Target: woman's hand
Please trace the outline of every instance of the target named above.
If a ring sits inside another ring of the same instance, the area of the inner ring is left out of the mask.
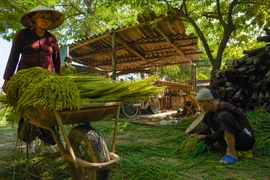
[[[204,140],[206,136],[207,135],[205,135],[192,134],[188,137],[191,138],[197,138],[198,140],[199,141]]]
[[[6,92],[6,87],[8,82],[9,81],[5,80],[3,86],[2,84],[2,89],[5,94]]]
[[[196,138],[200,141],[205,139],[206,135],[197,135]]]
[[[199,135],[197,134],[192,134],[188,137],[191,138],[193,138]]]

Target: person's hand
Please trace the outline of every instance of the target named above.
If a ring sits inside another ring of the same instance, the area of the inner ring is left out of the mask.
[[[5,94],[6,92],[6,87],[8,82],[9,81],[5,80],[3,86],[2,84],[2,89]]]
[[[200,116],[201,115],[201,111],[198,111],[197,109],[196,114],[196,115]]]
[[[205,139],[205,135],[192,134],[188,137],[191,138],[197,138],[198,140],[199,141],[200,141]]]
[[[196,138],[200,141],[205,139],[205,135],[197,135]]]
[[[188,137],[191,138],[193,138],[199,135],[197,134],[192,134]]]

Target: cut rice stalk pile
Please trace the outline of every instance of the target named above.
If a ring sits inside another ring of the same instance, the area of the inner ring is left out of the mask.
[[[204,151],[208,148],[208,144],[203,140],[204,141],[200,141],[197,145],[195,149],[192,153],[192,156],[193,158],[199,155],[204,152],[206,152]]]
[[[80,96],[79,92],[76,86],[73,82],[66,78],[62,76],[50,76],[45,79],[35,84],[30,84],[25,90],[25,91],[19,99],[18,104],[15,109],[16,114],[21,112],[24,113],[29,107],[34,106],[41,106],[45,108],[53,108],[56,110],[62,110],[62,108],[68,108],[72,110],[75,109],[80,109],[82,106],[82,100]]]
[[[259,107],[254,110],[255,111],[250,111],[246,113],[246,115],[253,129],[255,138],[256,139],[255,144],[253,149],[255,154],[261,155],[270,156],[270,113],[266,111],[267,110],[263,107]]]
[[[37,67],[27,69],[18,71],[17,73],[12,76],[7,85],[6,94],[7,92],[7,102],[9,106],[11,106],[15,114],[15,119],[18,120],[20,119],[28,108],[32,106],[39,106],[53,108],[57,110],[61,110],[62,108],[67,107],[71,109],[79,109],[82,105],[82,100],[80,96],[79,91],[76,86],[74,82],[63,76],[60,76],[43,68]]]
[[[179,147],[179,150],[177,150],[181,153],[188,154],[190,154],[192,158],[193,158],[199,155],[204,152],[207,148],[208,146],[206,142],[204,141],[202,141],[198,142],[197,138],[186,138],[186,139],[182,141]]]
[[[45,79],[49,76],[57,76],[57,74],[51,72],[43,68],[39,67],[33,67],[35,68],[26,69],[18,71],[17,73],[12,76],[8,82],[6,89],[7,98],[7,102],[12,106],[16,106],[19,98],[20,98],[25,91],[27,87],[31,84],[35,84]]]
[[[6,91],[7,95],[7,104],[12,107],[12,109],[15,113],[17,120],[20,119],[27,109],[32,106],[38,106],[52,108],[58,110],[62,110],[62,108],[79,109],[85,104],[96,102],[100,103],[103,102],[117,102],[137,100],[144,100],[153,95],[162,92],[164,88],[159,88],[153,85],[152,85],[156,77],[154,76],[134,82],[125,82],[123,81],[119,82],[108,79],[102,76],[84,76],[80,75],[68,76],[61,76],[40,67],[35,67],[19,71],[12,76],[7,85]]]
[[[72,76],[67,76],[74,81],[80,92],[81,97],[90,99],[90,102],[118,102],[138,100],[146,100],[151,96],[163,92],[164,88],[162,87],[157,87],[152,84],[157,77],[158,76],[154,76],[137,81],[133,82],[119,81],[121,82],[115,81],[101,76],[77,75]]]
[[[7,103],[7,99],[5,94],[0,94],[0,103],[1,103],[5,105]]]
[[[184,153],[189,154],[195,151],[196,147],[198,142],[197,143],[197,138],[187,138],[185,139],[181,142],[181,143],[179,147],[179,151],[180,153]]]

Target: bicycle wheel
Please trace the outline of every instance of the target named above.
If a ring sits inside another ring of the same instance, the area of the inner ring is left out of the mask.
[[[158,97],[154,96],[153,96],[149,98],[150,105],[149,108],[151,113],[153,114],[157,114],[159,112],[160,108],[160,102]]]
[[[68,138],[76,156],[77,157],[82,159],[88,162],[95,163],[109,162],[110,159],[109,154],[106,143],[103,139],[95,129],[89,125],[79,125],[71,130],[68,136]],[[70,175],[74,180],[105,180],[108,178],[110,170],[109,169],[99,170],[92,170],[87,168],[79,167],[81,166],[75,167],[73,162],[68,162],[68,164]]]
[[[132,102],[126,102],[122,104],[122,111],[126,117],[131,118],[133,118],[138,114],[139,110],[139,102],[135,101],[130,101]]]

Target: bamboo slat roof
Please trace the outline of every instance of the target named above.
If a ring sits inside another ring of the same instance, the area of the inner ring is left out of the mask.
[[[148,71],[157,67],[161,67],[187,63],[191,63],[200,61],[197,53],[201,53],[198,48],[197,41],[197,37],[185,34],[185,28],[181,18],[173,18],[167,16],[156,23],[156,27],[149,24],[154,21],[146,20],[141,18],[139,19],[140,23],[134,26],[126,27],[110,31],[100,35],[76,41],[69,45],[69,53],[74,59],[74,61],[87,66],[90,68],[98,68],[109,73],[113,71],[112,62],[112,35],[115,31],[116,69],[116,71],[122,74],[132,72],[143,72]]]

